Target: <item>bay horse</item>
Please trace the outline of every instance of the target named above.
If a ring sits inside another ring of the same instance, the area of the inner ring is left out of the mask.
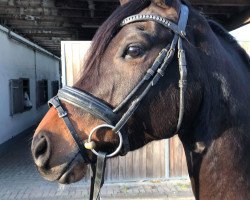
[[[177,133],[182,143],[185,151],[190,179],[195,198],[203,200],[231,199],[246,200],[250,198],[250,60],[247,54],[227,32],[219,25],[213,21],[209,21],[191,7],[188,2],[177,0],[127,0],[121,2],[121,6],[109,17],[99,29],[94,38],[80,77],[72,88],[66,87],[60,90],[57,96],[50,101],[51,107],[35,131],[31,148],[34,161],[40,174],[47,180],[68,184],[81,180],[84,176],[87,164],[98,162],[98,157],[94,153],[104,152],[103,161],[115,150],[114,156],[135,150],[154,140],[168,139]],[[155,76],[160,77],[158,83],[154,84]],[[178,47],[178,51],[173,50]],[[188,72],[186,77],[186,68]]]

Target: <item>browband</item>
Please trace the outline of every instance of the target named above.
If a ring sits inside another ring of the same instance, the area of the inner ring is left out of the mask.
[[[185,37],[186,35],[186,30],[185,32],[189,11],[188,7],[184,5],[181,5],[181,12],[178,25],[173,22],[169,21],[169,20],[158,15],[150,14],[138,14],[132,15],[126,18],[121,22],[120,26],[122,27],[130,23],[138,22],[143,21],[154,21],[164,26],[169,29],[170,29],[176,34],[180,35],[181,37]]]

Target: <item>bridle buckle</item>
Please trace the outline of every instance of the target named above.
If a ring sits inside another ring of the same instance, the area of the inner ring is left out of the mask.
[[[59,119],[60,118],[62,118],[67,116],[69,114],[65,111],[61,112],[58,112]]]

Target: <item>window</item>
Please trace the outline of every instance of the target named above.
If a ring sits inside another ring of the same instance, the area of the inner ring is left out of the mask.
[[[29,79],[21,78],[19,79],[12,79],[9,81],[10,93],[10,115],[12,116],[15,114],[23,112],[31,109],[32,107],[32,103],[30,100],[30,88]]]
[[[52,81],[51,83],[52,93],[52,97],[56,96],[58,92],[59,88],[59,81],[55,80],[57,81]]]
[[[36,103],[37,108],[47,103],[48,99],[48,81],[44,79],[45,80],[41,80],[37,81],[37,103],[36,101],[37,105]]]

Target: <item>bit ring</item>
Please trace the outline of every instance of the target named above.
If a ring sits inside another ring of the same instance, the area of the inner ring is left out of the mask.
[[[123,139],[120,131],[117,131],[116,133],[119,137],[119,144],[115,151],[112,153],[107,155],[106,157],[109,158],[115,156],[117,154],[118,154],[122,147]],[[99,129],[102,128],[107,128],[114,129],[115,127],[111,125],[107,124],[103,124],[99,125],[92,129],[88,137],[88,142],[91,142],[92,135]],[[98,152],[93,149],[90,150],[94,153],[94,154],[98,156]]]

